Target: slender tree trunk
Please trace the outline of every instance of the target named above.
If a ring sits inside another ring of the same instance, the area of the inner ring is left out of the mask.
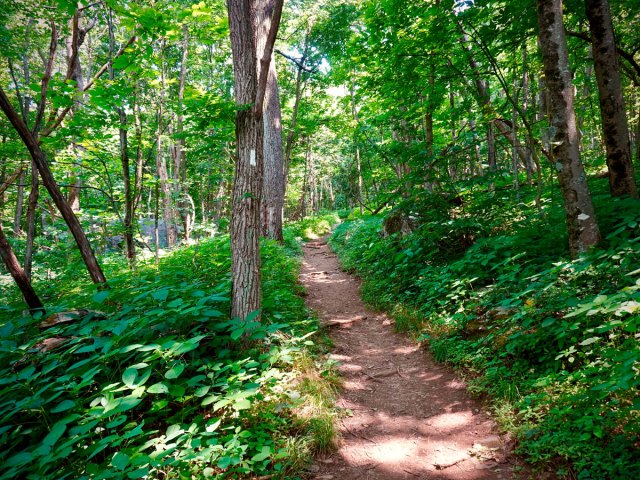
[[[627,195],[637,198],[638,194],[636,186],[632,161],[628,127],[619,71],[618,59],[609,4],[607,0],[585,0],[586,13],[589,21],[595,70],[598,87],[602,122],[606,152],[607,165],[609,172],[609,182],[611,194],[615,196]]]
[[[0,255],[7,269],[14,279],[22,294],[24,299],[32,314],[39,311],[44,312],[44,306],[33,289],[29,280],[19,263],[3,231],[2,224],[0,221]]]
[[[161,196],[166,244],[169,249],[176,244],[176,232],[174,222],[174,214],[172,202],[172,194],[167,167],[167,161],[163,151],[162,135],[163,131],[163,124],[165,93],[165,74],[164,53],[161,56],[161,75],[160,100],[157,113],[158,121],[156,140],[156,166],[161,192]],[[164,51],[164,42],[161,49]]]
[[[118,107],[116,110],[118,114],[119,124],[118,128],[119,138],[120,160],[123,178],[125,207],[125,213],[123,222],[125,245],[125,254],[130,268],[134,267],[136,254],[135,250],[134,235],[135,207],[134,196],[131,181],[129,152],[128,145],[127,116],[123,107]],[[115,53],[115,44],[114,27],[112,17],[112,11],[109,9],[108,16],[109,38],[109,50],[111,59]],[[109,78],[113,81],[115,78],[115,73],[113,67],[109,65]]]
[[[32,277],[32,268],[33,250],[36,232],[36,217],[39,194],[39,177],[37,168],[32,161],[31,178],[31,189],[28,200],[27,215],[26,221],[27,229],[27,234],[25,250],[24,265],[24,271],[30,282]]]
[[[18,179],[18,185],[16,205],[13,227],[13,232],[14,236],[19,236],[22,232],[22,219],[23,215],[24,195],[24,186],[26,178],[25,170],[22,170]]]
[[[193,199],[189,194],[187,182],[186,153],[186,147],[184,135],[184,116],[183,114],[184,92],[186,80],[189,36],[188,26],[185,22],[183,26],[182,55],[180,74],[179,78],[178,93],[179,112],[177,116],[176,131],[178,137],[174,155],[174,176],[179,193],[179,197],[177,205],[178,209],[178,213],[183,227],[183,234],[186,241],[190,241],[195,218],[195,209]]]
[[[289,170],[293,147],[295,141],[297,120],[303,89],[303,74],[307,57],[309,53],[311,28],[312,27],[308,26],[305,38],[305,45],[301,60],[297,67],[295,97],[290,127],[286,138],[283,171],[283,201],[286,196],[286,191],[287,187]]]
[[[568,55],[564,29],[561,0],[537,0],[537,8],[539,28],[539,37],[550,104],[550,122],[552,127],[551,152],[556,168],[561,191],[563,196],[569,236],[569,248],[572,256],[576,256],[600,241],[600,234],[583,166],[580,159],[579,144],[574,107],[573,90],[568,62]]]
[[[160,199],[160,189],[159,184],[160,183],[156,182],[154,190],[154,236],[155,250],[154,248],[155,266],[159,265],[160,236],[159,231],[159,221]]]
[[[357,192],[360,215],[364,215],[363,192],[363,186],[362,171],[358,133],[359,123],[358,112],[355,97],[355,67],[352,71],[351,86],[350,92],[351,100],[352,114],[355,124],[355,129],[353,139],[355,147],[355,158],[357,177]]]

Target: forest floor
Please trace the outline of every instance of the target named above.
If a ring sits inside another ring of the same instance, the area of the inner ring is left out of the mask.
[[[310,468],[308,478],[317,480],[420,479],[492,480],[524,478],[524,474],[518,475],[509,439],[497,435],[495,424],[479,402],[470,397],[463,382],[449,369],[436,363],[427,352],[404,335],[395,333],[392,320],[383,314],[370,311],[364,306],[359,295],[360,282],[353,276],[340,271],[337,259],[323,239],[305,244],[301,280],[307,290],[307,305],[317,311],[334,344],[330,359],[337,361],[344,383],[337,405],[342,413],[339,423],[340,440],[336,451],[320,456]]]

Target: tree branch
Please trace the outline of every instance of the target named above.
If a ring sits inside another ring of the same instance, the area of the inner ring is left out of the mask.
[[[3,184],[0,184],[0,195],[6,191],[6,190],[20,175],[26,166],[22,165],[18,167],[16,171],[5,180]]]
[[[616,50],[619,56],[626,60],[634,73],[634,76],[631,77],[636,86],[640,86],[640,65],[635,59],[633,53],[627,52],[621,48],[616,44]],[[591,44],[592,42],[591,37],[588,33],[582,32],[578,32],[566,30],[566,34],[569,36],[580,39]],[[625,72],[628,74],[629,73],[625,68]]]
[[[51,39],[48,58],[41,84],[41,88],[40,99],[38,103],[36,117],[32,133],[36,135],[41,125],[46,104],[46,99],[49,81],[50,81],[53,68],[54,58],[58,40],[58,33],[54,22],[51,22]]]
[[[303,55],[299,60],[285,53],[278,49],[275,49],[274,52],[289,60],[295,64],[299,69],[311,74],[315,73],[319,67],[316,66],[312,68],[306,67],[304,64],[307,58]]]

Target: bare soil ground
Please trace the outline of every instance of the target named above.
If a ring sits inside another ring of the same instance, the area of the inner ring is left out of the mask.
[[[323,324],[329,328],[334,347],[331,357],[339,362],[344,385],[338,404],[344,413],[340,421],[341,440],[337,451],[317,459],[309,470],[308,478],[319,480],[429,479],[448,480],[493,480],[521,478],[525,475],[516,476],[508,441],[496,433],[495,424],[479,403],[470,397],[463,384],[450,369],[436,363],[429,354],[405,336],[394,333],[393,322],[386,315],[369,311],[360,300],[358,279],[339,270],[337,258],[322,239],[306,245],[301,281],[308,288],[307,304],[318,312]]]

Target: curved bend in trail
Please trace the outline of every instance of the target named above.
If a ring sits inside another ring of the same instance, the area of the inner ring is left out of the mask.
[[[360,301],[358,280],[339,270],[337,259],[323,240],[306,244],[301,280],[308,292],[308,305],[319,312],[322,323],[329,328],[334,347],[331,357],[340,363],[339,369],[344,379],[344,386],[338,405],[345,413],[340,422],[341,441],[337,451],[317,460],[310,468],[308,478],[319,480],[394,480],[398,479],[485,480],[513,479],[514,475],[505,443],[494,431],[494,423],[469,396],[464,385],[448,369],[435,363],[429,355],[405,337],[394,333],[392,323],[386,316],[368,311]]]

